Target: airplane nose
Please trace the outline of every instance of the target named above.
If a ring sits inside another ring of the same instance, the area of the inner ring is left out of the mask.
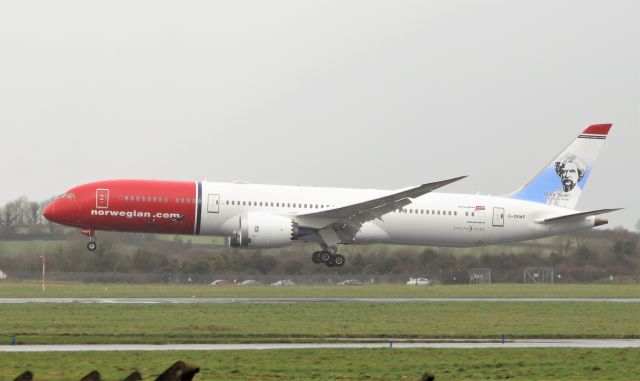
[[[48,220],[53,222],[54,217],[55,205],[55,201],[54,201],[47,206],[43,213],[43,216]]]

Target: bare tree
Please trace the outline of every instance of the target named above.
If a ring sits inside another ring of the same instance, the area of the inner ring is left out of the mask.
[[[18,223],[19,215],[19,204],[16,200],[8,203],[2,208],[2,212],[0,216],[0,224],[4,233],[8,233],[12,231],[13,227]]]
[[[33,225],[38,224],[41,222],[41,218],[40,205],[38,202],[33,202],[33,201],[28,203],[28,216],[27,223]]]
[[[636,224],[635,226],[636,230],[640,233],[640,219],[639,219]]]

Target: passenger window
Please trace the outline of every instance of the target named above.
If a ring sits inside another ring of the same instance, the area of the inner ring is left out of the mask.
[[[187,197],[186,201],[189,205],[190,202],[190,199],[188,198]]]
[[[438,209],[437,214],[440,215],[441,213],[440,209],[439,211]]]
[[[263,203],[261,202],[260,201],[259,206],[263,206]]]
[[[136,196],[136,201],[140,201],[140,196]]]
[[[457,211],[454,211],[454,216],[457,216]]]
[[[128,197],[126,194],[124,197],[125,202],[126,201],[128,201]]]
[[[448,215],[450,216],[452,214],[451,211],[448,211]]]
[[[235,201],[231,201],[231,204],[234,205],[235,205]]]
[[[476,215],[475,214],[473,211],[471,214],[472,217]]]

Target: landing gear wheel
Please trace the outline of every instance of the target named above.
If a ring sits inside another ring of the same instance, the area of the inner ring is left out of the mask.
[[[331,255],[330,256],[329,260],[328,260],[324,262],[326,266],[331,267],[335,266],[335,256]]]
[[[321,255],[321,261],[325,263],[329,262],[332,259],[332,255],[330,253],[326,251],[322,251],[320,255]]]
[[[344,256],[340,254],[336,254],[333,260],[334,264],[339,267],[343,266],[345,262],[345,258]]]
[[[318,264],[322,263],[323,262],[322,257],[322,252],[318,251],[317,251],[313,253],[311,258],[313,263]]]
[[[87,244],[87,249],[90,251],[95,251],[97,248],[97,243],[92,241]]]

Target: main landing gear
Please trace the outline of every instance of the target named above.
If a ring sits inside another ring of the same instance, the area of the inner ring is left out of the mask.
[[[342,255],[337,253],[336,247],[332,247],[321,251],[317,251],[313,253],[311,258],[313,263],[317,264],[324,263],[326,266],[331,267],[335,266],[340,267],[344,265],[345,261],[345,257]]]
[[[97,248],[97,244],[95,241],[94,233],[95,233],[94,229],[90,228],[83,228],[81,231],[82,234],[87,236],[89,237],[89,241],[86,246],[89,251],[95,251]]]

